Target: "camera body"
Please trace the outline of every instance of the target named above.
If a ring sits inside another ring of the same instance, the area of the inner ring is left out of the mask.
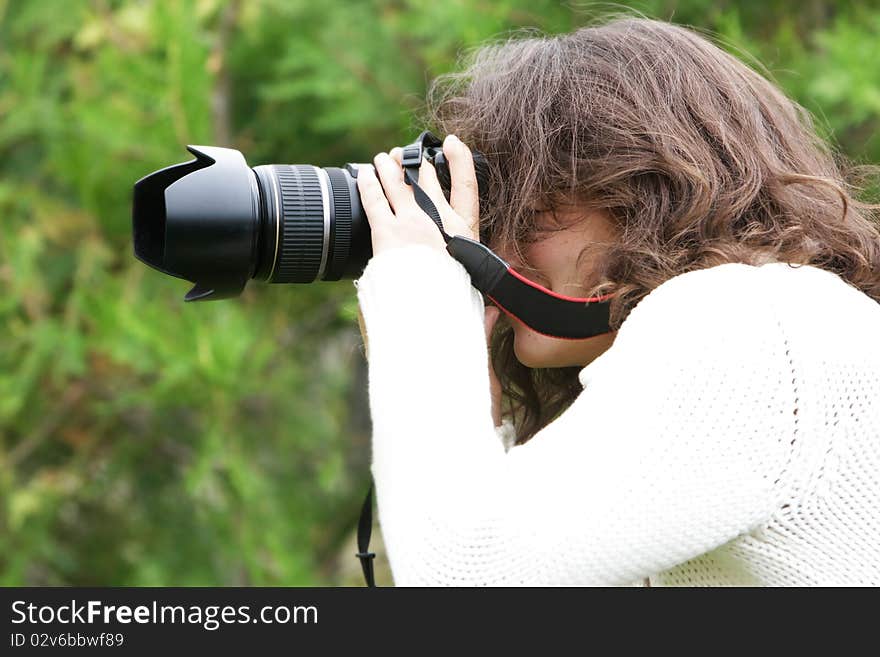
[[[189,280],[195,284],[185,297],[187,301],[236,297],[250,278],[274,283],[302,283],[358,277],[372,254],[369,224],[361,204],[356,181],[359,168],[373,165],[348,163],[341,167],[320,167],[304,164],[269,164],[251,168],[239,151],[216,146],[187,146],[196,159],[161,169],[141,179],[134,184],[133,211],[134,252],[137,258],[161,272]],[[448,200],[450,177],[440,140],[427,131],[417,139],[424,158],[433,164]],[[474,161],[481,198],[487,193],[486,159],[474,151]]]

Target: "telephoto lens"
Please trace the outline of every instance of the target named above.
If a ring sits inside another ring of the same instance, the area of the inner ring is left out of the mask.
[[[372,254],[369,225],[361,204],[356,183],[358,168],[373,165],[348,163],[342,168],[295,164],[269,164],[251,168],[238,150],[211,146],[187,146],[196,159],[157,170],[134,184],[132,215],[135,257],[164,273],[191,281],[194,285],[184,298],[188,301],[227,298],[239,295],[250,278],[275,283],[308,283],[358,277]],[[445,194],[449,198],[449,172],[440,140],[424,131],[419,139],[423,147],[423,158],[433,162]],[[486,159],[474,151],[474,161],[481,198],[486,197]]]

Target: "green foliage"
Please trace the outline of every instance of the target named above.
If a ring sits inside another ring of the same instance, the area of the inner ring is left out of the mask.
[[[334,555],[352,524],[365,483],[368,459],[363,382],[352,375],[362,367],[351,283],[269,287],[252,285],[240,300],[183,306],[184,284],[148,269],[132,257],[129,203],[132,183],[147,172],[185,158],[184,143],[227,144],[243,150],[252,164],[290,161],[329,165],[362,160],[411,138],[420,128],[412,122],[430,78],[453,67],[458,53],[521,25],[553,32],[573,30],[598,12],[587,7],[540,0],[504,0],[490,3],[363,0],[332,4],[300,0],[104,2],[25,0],[0,3],[0,438],[0,583],[149,585],[318,584],[335,582]],[[880,56],[880,8],[868,3],[840,6],[832,1],[747,3],[659,0],[632,4],[649,15],[703,27],[762,62],[786,89],[816,114],[820,127],[857,160],[880,161]]]

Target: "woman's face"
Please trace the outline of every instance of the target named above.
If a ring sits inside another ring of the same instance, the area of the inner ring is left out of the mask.
[[[606,217],[600,213],[583,214],[573,210],[556,210],[556,217],[564,228],[557,229],[550,212],[540,213],[536,218],[538,227],[554,229],[539,232],[535,241],[524,247],[524,255],[531,268],[512,254],[498,252],[518,273],[556,293],[577,297],[587,297],[589,283],[595,283],[596,271],[588,252],[578,261],[585,248],[596,242],[608,242],[614,240],[614,232]],[[616,336],[617,331],[585,339],[574,340],[549,337],[536,332],[515,318],[509,317],[514,333],[514,349],[517,359],[527,367],[538,368],[586,366],[610,347]]]

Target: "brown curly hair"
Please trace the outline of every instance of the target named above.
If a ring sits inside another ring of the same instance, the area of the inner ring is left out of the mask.
[[[809,113],[760,74],[692,29],[650,19],[626,17],[551,37],[528,30],[513,33],[468,53],[459,71],[440,76],[430,85],[423,120],[439,134],[453,133],[487,157],[491,194],[481,208],[481,233],[492,246],[505,245],[524,260],[522,245],[535,238],[535,210],[572,206],[605,213],[618,233],[616,241],[590,253],[600,277],[584,296],[613,292],[612,328],[617,329],[634,306],[653,289],[677,274],[730,262],[757,264],[773,260],[818,266],[834,273],[880,302],[880,238],[875,205],[857,200],[858,185],[876,174],[872,167],[853,167],[816,134]],[[502,321],[492,338],[492,361],[503,387],[507,415],[513,417],[519,443],[524,442],[569,405],[581,390],[576,376],[581,368],[530,369],[515,360],[511,327]]]

